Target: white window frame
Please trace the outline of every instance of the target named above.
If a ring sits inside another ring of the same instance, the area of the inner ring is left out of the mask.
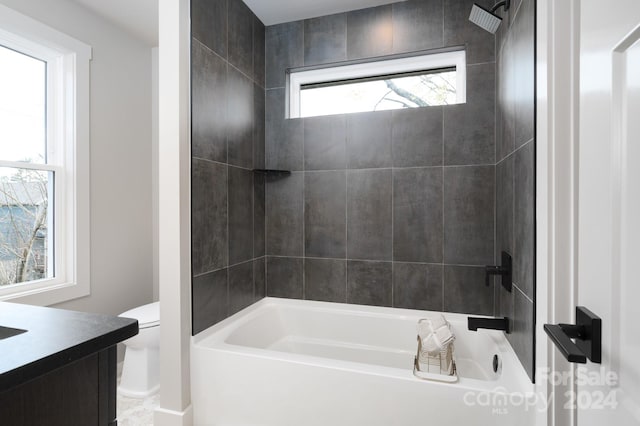
[[[47,62],[47,164],[33,164],[0,160],[0,166],[49,171],[56,172],[53,187],[55,201],[53,205],[55,221],[49,221],[54,237],[54,259],[50,260],[49,267],[54,267],[55,277],[11,285],[0,289],[0,299],[46,306],[89,295],[90,291],[90,96],[90,62],[92,55],[91,47],[71,37],[0,4],[0,44]]]
[[[384,59],[347,65],[335,66],[306,70],[291,70],[288,77],[288,107],[287,118],[301,118],[301,89],[304,85],[333,82],[355,79],[389,75],[410,72],[433,70],[441,68],[456,67],[456,103],[466,103],[466,55],[464,49],[446,52],[434,53],[427,53],[419,55],[392,59]]]

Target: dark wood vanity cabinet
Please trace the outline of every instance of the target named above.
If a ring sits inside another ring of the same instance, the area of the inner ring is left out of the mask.
[[[116,425],[116,348],[114,346],[71,363],[21,385],[0,393],[0,424],[4,426],[38,426],[42,425],[79,426],[109,426]]]
[[[26,330],[20,334],[0,340],[0,426],[113,426],[117,424],[116,417],[117,355],[116,344],[138,333],[138,324],[136,320],[100,314],[83,313],[49,308],[12,304],[0,302],[0,326]]]

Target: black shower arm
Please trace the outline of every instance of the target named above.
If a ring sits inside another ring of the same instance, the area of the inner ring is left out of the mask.
[[[492,9],[489,11],[492,13],[496,12],[499,8],[504,6],[506,12],[507,10],[508,12],[510,5],[510,0],[503,0],[494,5]]]

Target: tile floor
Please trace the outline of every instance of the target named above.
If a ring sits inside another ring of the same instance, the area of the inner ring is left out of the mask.
[[[117,394],[117,418],[118,426],[153,426],[154,409],[159,406],[159,393],[157,393],[144,399],[130,398]]]

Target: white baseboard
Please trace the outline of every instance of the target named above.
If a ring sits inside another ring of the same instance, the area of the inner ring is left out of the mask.
[[[154,426],[193,426],[193,414],[192,405],[190,405],[184,411],[180,412],[161,408],[161,407],[156,408],[154,415]]]

